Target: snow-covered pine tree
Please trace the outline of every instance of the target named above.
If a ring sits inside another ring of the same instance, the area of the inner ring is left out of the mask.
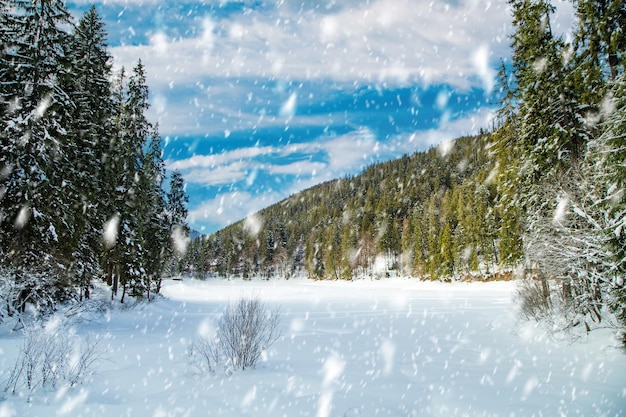
[[[136,204],[138,211],[138,223],[139,237],[143,250],[143,256],[142,262],[144,286],[149,299],[152,291],[159,292],[161,279],[171,254],[170,227],[171,222],[167,211],[165,195],[163,184],[166,175],[164,163],[162,159],[161,139],[155,127],[150,137],[147,150],[142,159],[141,169],[139,173],[139,180],[138,195],[136,199]]]
[[[580,207],[576,213],[586,220],[593,219],[600,228],[605,242],[597,256],[603,265],[601,270],[604,294],[608,304],[616,315],[623,332],[623,342],[626,344],[626,171],[626,73],[622,72],[611,84],[612,99],[608,111],[607,120],[602,124],[603,132],[590,142],[584,172],[589,181],[588,191],[591,196],[588,207]]]
[[[3,213],[0,238],[4,254],[2,262],[16,268],[16,285],[23,288],[16,301],[17,308],[23,308],[25,302],[42,303],[42,309],[54,300],[65,297],[67,284],[64,270],[68,263],[67,248],[61,236],[66,235],[70,227],[68,215],[70,202],[65,195],[68,141],[67,125],[71,117],[68,110],[74,106],[60,81],[69,65],[65,51],[69,36],[66,30],[72,26],[70,16],[62,0],[13,0],[9,5],[9,13],[4,15],[9,22],[9,47],[3,49],[2,95],[4,103],[8,102],[8,111],[2,121],[3,145],[1,152],[3,197],[0,204]]]
[[[186,193],[184,179],[180,171],[176,170],[171,175],[167,197],[167,211],[171,225],[170,232],[170,244],[166,246],[169,251],[170,263],[169,272],[175,274],[181,272],[186,245],[189,238],[189,228],[186,221],[188,211],[187,209],[188,197]]]
[[[186,220],[188,212],[187,206],[188,198],[185,189],[184,179],[180,171],[176,170],[171,174],[169,191],[167,194],[167,208],[172,220],[172,224],[181,226],[187,228]]]
[[[598,79],[607,78],[615,80],[624,69],[624,52],[626,48],[626,4],[621,0],[576,0],[576,12],[579,24],[576,39],[580,53],[579,57],[584,66],[584,78],[588,94],[597,94],[597,88],[604,92],[604,83],[597,83]]]
[[[571,160],[579,157],[582,149],[580,139],[572,128],[574,118],[570,110],[565,75],[568,69],[564,65],[563,53],[565,49],[564,42],[553,35],[550,22],[554,7],[546,0],[510,0],[513,11],[513,23],[517,30],[512,37],[513,59],[513,74],[517,87],[517,98],[519,102],[517,137],[515,144],[522,159],[521,172],[514,173],[529,187],[521,203],[526,202],[538,208],[544,204],[533,195],[533,189],[557,170],[565,169]]]
[[[71,126],[68,133],[73,145],[70,150],[73,163],[67,168],[71,171],[70,180],[71,187],[66,187],[67,196],[73,200],[72,213],[74,220],[72,238],[72,272],[75,280],[81,291],[81,296],[88,296],[91,281],[99,272],[99,261],[102,243],[102,229],[109,207],[105,198],[106,192],[104,171],[110,139],[111,125],[113,113],[110,82],[112,61],[106,41],[107,37],[103,21],[92,6],[82,17],[75,29],[69,45],[70,70],[65,85],[74,105]]]
[[[126,83],[123,71],[120,77],[120,82],[118,95],[120,107],[116,115],[116,137],[109,155],[113,163],[114,190],[116,211],[114,215],[119,216],[119,227],[117,243],[114,247],[113,254],[116,273],[113,278],[113,296],[117,291],[116,278],[123,288],[122,303],[128,288],[134,294],[142,294],[146,292],[143,277],[145,273],[142,263],[144,249],[139,230],[141,201],[140,184],[140,175],[145,147],[153,129],[145,114],[149,107],[148,97],[149,93],[143,64],[139,60]]]

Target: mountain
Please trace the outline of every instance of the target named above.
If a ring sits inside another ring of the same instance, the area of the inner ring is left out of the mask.
[[[326,182],[296,194],[214,234],[193,242],[187,256],[188,268],[202,276],[206,274],[286,277],[303,274],[316,279],[352,279],[359,276],[379,276],[401,274],[437,279],[473,275],[489,275],[500,266],[511,265],[520,255],[519,236],[514,229],[516,218],[503,221],[498,203],[500,199],[497,188],[498,171],[490,134],[484,133],[477,136],[463,137],[449,143],[391,161],[370,166],[359,175]]]

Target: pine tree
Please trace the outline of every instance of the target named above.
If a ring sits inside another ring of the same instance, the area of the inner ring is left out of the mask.
[[[9,50],[14,44],[17,38],[15,33],[17,28],[18,23],[14,15],[9,10],[9,2],[2,2],[0,5],[0,110],[3,115],[10,113],[9,108],[10,101],[14,97],[11,93],[12,85],[10,81],[11,61],[11,55]],[[2,132],[4,132],[4,126],[2,126]]]
[[[150,137],[147,150],[142,159],[139,177],[138,195],[136,199],[138,211],[138,239],[142,247],[142,265],[143,287],[147,292],[148,299],[152,291],[159,292],[164,271],[172,256],[171,227],[171,221],[167,210],[165,193],[163,189],[163,184],[165,177],[165,167],[162,158],[161,139],[155,127]]]
[[[624,71],[625,62],[624,53],[626,49],[626,4],[620,0],[576,0],[576,11],[579,25],[576,34],[576,39],[580,53],[579,61],[585,64],[584,69],[585,75],[584,84],[588,87],[588,91],[592,93],[598,89],[605,90],[604,85],[599,80],[605,78],[616,80],[620,73]],[[608,70],[608,77],[601,73]]]
[[[71,124],[68,134],[72,144],[70,158],[73,162],[70,166],[72,171],[70,187],[66,187],[67,197],[75,201],[72,212],[74,221],[71,239],[72,245],[73,269],[83,293],[88,296],[91,280],[100,272],[97,270],[101,248],[101,233],[109,208],[102,196],[106,191],[103,166],[106,162],[106,152],[109,146],[112,116],[113,115],[110,80],[112,59],[106,41],[107,36],[102,20],[93,6],[83,15],[74,31],[68,49],[70,68],[64,83],[74,105]]]
[[[506,242],[518,247],[518,239],[511,239],[510,231],[523,225],[525,253],[542,280],[541,293],[545,300],[537,306],[538,317],[549,320],[552,327],[592,329],[605,320],[606,304],[610,305],[624,325],[623,264],[625,243],[621,233],[624,215],[622,196],[623,175],[620,168],[626,156],[623,151],[623,104],[620,98],[623,94],[619,80],[624,68],[621,53],[626,45],[623,30],[626,12],[623,2],[606,0],[600,1],[581,0],[576,3],[579,25],[573,46],[551,36],[550,23],[551,5],[546,1],[512,1],[516,31],[513,37],[515,79],[517,83],[516,99],[519,111],[506,121],[495,135],[501,166],[510,166],[500,185],[502,200],[514,195],[514,205],[501,202],[498,211],[502,219],[501,236],[501,259],[514,259],[514,254],[505,252]],[[513,145],[508,158],[503,150],[507,145]],[[559,285],[548,285],[548,278],[559,280]],[[521,180],[521,187],[515,189],[514,179]],[[517,223],[517,211],[526,214]],[[522,296],[532,296],[532,292],[521,291]]]
[[[184,179],[180,171],[176,170],[171,175],[169,194],[167,194],[168,210],[172,220],[172,224],[186,227],[186,220],[188,212],[187,208],[188,198],[185,189]]]
[[[616,315],[620,323],[623,334],[623,340],[626,345],[626,182],[626,142],[624,138],[626,134],[626,74],[622,73],[612,84],[612,110],[603,124],[603,132],[589,144],[589,151],[583,173],[589,180],[585,189],[590,196],[588,203],[575,212],[582,217],[596,229],[600,229],[605,245],[589,245],[588,248],[598,248],[597,252],[591,254],[598,264],[602,289],[608,304]]]
[[[5,191],[0,204],[3,215],[1,241],[4,253],[3,262],[13,264],[17,269],[18,285],[27,285],[20,297],[21,302],[38,296],[47,305],[47,300],[67,297],[67,278],[57,266],[69,264],[71,259],[64,237],[71,234],[72,222],[70,208],[71,204],[64,192],[69,176],[67,169],[71,162],[70,143],[67,127],[71,118],[70,110],[74,105],[60,81],[68,69],[68,59],[65,48],[68,44],[69,35],[63,28],[72,26],[70,16],[62,1],[50,0],[15,0],[11,5],[13,12],[3,13],[3,20],[8,20],[8,25],[3,23],[3,33],[10,33],[9,48],[3,48],[2,71],[2,89],[3,107],[9,110],[6,118],[2,119],[3,144],[0,156],[3,168],[2,185]],[[35,270],[50,272],[52,290],[39,290],[48,284],[39,280],[25,284],[27,276]],[[57,292],[54,296],[41,296],[41,291]]]
[[[452,243],[452,235],[450,223],[445,223],[439,237],[439,250],[440,252],[438,258],[439,265],[437,265],[438,275],[444,277],[451,277],[454,272],[454,261]]]
[[[145,258],[144,248],[140,233],[141,217],[141,193],[140,184],[144,153],[144,149],[154,129],[144,114],[149,109],[148,94],[144,65],[139,61],[127,80],[122,68],[113,91],[113,101],[114,105],[113,126],[114,135],[109,145],[105,176],[111,195],[114,196],[108,218],[119,218],[117,244],[107,249],[104,258],[109,283],[112,288],[112,296],[116,295],[121,283],[123,291],[122,302],[128,288],[134,294],[142,294],[148,291],[144,280],[145,272],[141,260]]]
[[[176,170],[171,174],[170,187],[167,196],[167,211],[171,228],[170,232],[171,236],[171,242],[166,246],[171,262],[170,272],[175,274],[181,272],[182,266],[182,259],[184,255],[186,244],[189,240],[189,228],[186,222],[188,197],[185,190],[184,178],[180,172]]]
[[[561,168],[574,158],[578,158],[582,150],[581,139],[570,127],[575,121],[570,109],[569,97],[564,80],[567,68],[563,67],[562,53],[564,49],[564,43],[553,35],[550,21],[554,8],[549,2],[542,0],[511,0],[513,11],[513,23],[517,30],[512,37],[513,57],[513,73],[518,89],[520,126],[516,133],[518,137],[516,145],[521,151],[520,155],[523,159],[522,173],[525,184],[532,186],[540,183],[543,178],[548,177],[556,169]],[[531,195],[529,200],[531,204],[541,204]],[[532,187],[527,191],[532,194]]]

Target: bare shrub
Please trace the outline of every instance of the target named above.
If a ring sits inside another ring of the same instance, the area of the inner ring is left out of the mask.
[[[546,293],[546,289],[547,281],[531,278],[529,279],[520,280],[516,293],[516,299],[518,299],[520,304],[520,311],[524,318],[539,321],[547,318],[551,313],[550,293]]]
[[[215,337],[202,336],[192,343],[188,351],[188,357],[190,364],[194,371],[201,374],[214,373],[220,364],[227,368],[244,370],[255,367],[264,351],[280,338],[281,332],[279,327],[280,319],[280,310],[270,310],[256,297],[242,298],[228,307],[218,322]]]
[[[76,340],[69,356],[66,356],[66,372],[63,378],[72,386],[78,385],[96,372],[98,363],[105,359],[106,354],[104,349],[101,346],[102,338],[97,335],[90,333],[85,338],[81,338]]]
[[[280,315],[278,310],[269,311],[265,305],[257,298],[241,298],[238,302],[230,305],[218,323],[217,336],[219,340],[220,350],[232,368],[245,370],[247,368],[254,367],[264,351],[276,341],[281,335],[279,327]]]
[[[31,394],[39,388],[56,387],[62,381],[71,386],[79,384],[87,377],[94,373],[97,363],[104,358],[104,352],[100,347],[101,339],[96,336],[90,335],[83,339],[79,338],[68,329],[53,323],[47,326],[35,325],[24,327],[24,340],[8,379],[5,384],[4,391],[15,394],[24,389]]]
[[[191,368],[191,372],[198,375],[213,374],[215,373],[221,361],[219,344],[217,340],[202,336],[195,340],[189,347],[187,351],[187,359]]]

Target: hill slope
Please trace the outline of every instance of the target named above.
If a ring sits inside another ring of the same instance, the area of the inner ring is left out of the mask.
[[[497,205],[499,197],[494,179],[497,175],[496,160],[490,152],[490,136],[485,134],[474,137],[464,137],[450,143],[392,161],[373,165],[359,175],[323,183],[292,196],[214,234],[193,243],[188,253],[188,266],[200,275],[212,272],[222,275],[278,275],[286,277],[304,272],[314,278],[349,279],[361,275],[388,274],[392,271],[423,277],[439,278],[473,273],[488,274],[496,264],[507,264],[519,256],[519,238],[515,229],[516,218],[503,219]]]

